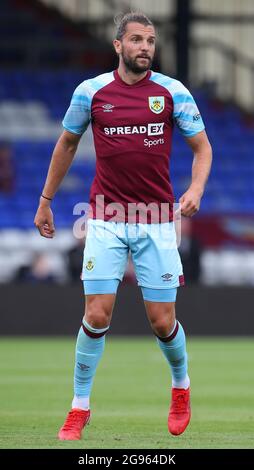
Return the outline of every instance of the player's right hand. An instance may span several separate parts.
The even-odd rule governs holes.
[[[53,219],[53,214],[51,208],[48,206],[42,206],[40,205],[35,216],[34,222],[35,226],[39,229],[40,235],[46,238],[53,238],[55,233],[55,229]]]

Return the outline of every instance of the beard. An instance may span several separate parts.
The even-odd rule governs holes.
[[[144,72],[149,70],[151,66],[153,58],[143,55],[147,58],[146,65],[139,65],[138,60],[139,57],[141,57],[141,55],[135,58],[131,58],[126,55],[124,51],[122,51],[122,57],[125,67],[130,71],[136,74],[141,74]]]

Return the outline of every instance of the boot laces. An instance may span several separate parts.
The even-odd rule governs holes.
[[[186,411],[186,402],[187,402],[186,398],[186,394],[184,393],[178,393],[174,400],[174,405],[173,405],[175,413],[181,413]]]
[[[63,428],[65,431],[74,429],[78,426],[83,426],[84,420],[84,415],[75,411],[70,411],[67,418],[65,423],[64,424]]]

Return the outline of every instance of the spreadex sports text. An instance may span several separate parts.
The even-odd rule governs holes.
[[[145,125],[137,126],[130,126],[106,127],[104,129],[104,133],[107,135],[116,135],[137,134],[147,134],[148,136],[152,136],[159,135],[163,134],[164,122],[162,123],[149,123],[146,127]]]
[[[137,126],[120,126],[116,127],[104,128],[104,134],[111,136],[117,135],[142,134],[146,134],[149,136],[155,136],[163,134],[163,129],[165,122],[161,123],[149,123],[146,127],[145,125]],[[163,138],[152,140],[146,138],[144,141],[144,146],[149,147],[156,146],[164,143],[165,142]]]

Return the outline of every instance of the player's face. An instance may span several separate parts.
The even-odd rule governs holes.
[[[114,41],[116,51],[120,56],[126,68],[136,74],[140,74],[150,69],[153,59],[155,51],[155,31],[153,26],[147,26],[137,23],[128,23],[127,25],[126,32],[121,41]]]

